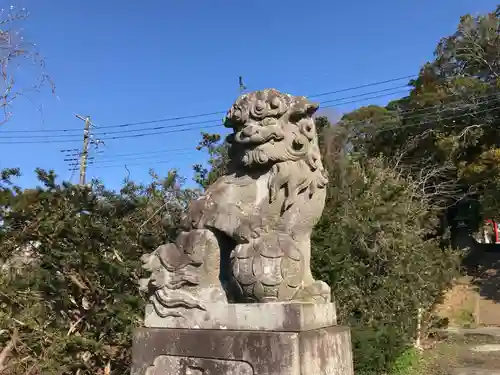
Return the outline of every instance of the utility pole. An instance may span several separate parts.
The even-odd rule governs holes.
[[[84,117],[77,114],[76,117],[85,122],[84,130],[83,143],[83,148],[80,157],[80,173],[79,184],[84,186],[86,179],[86,175],[88,155],[88,149],[90,142],[90,132],[91,122],[89,116]]]

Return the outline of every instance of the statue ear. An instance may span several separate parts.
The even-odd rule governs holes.
[[[311,116],[315,114],[315,113],[319,108],[319,104],[317,103],[308,103],[306,106],[306,107],[305,111],[308,116]]]
[[[307,102],[308,103],[300,102],[295,105],[295,106],[291,108],[289,117],[290,121],[295,122],[297,122],[302,119],[308,117],[312,117],[314,114],[319,108],[319,104]]]

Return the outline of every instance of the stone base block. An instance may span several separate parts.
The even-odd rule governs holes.
[[[353,370],[350,333],[348,328],[339,326],[297,332],[261,331],[189,329],[155,328],[139,328],[134,333],[132,375],[308,375],[353,375]]]
[[[263,303],[235,304],[213,303],[205,305],[205,310],[195,309],[185,309],[182,313],[182,319],[177,316],[160,317],[152,304],[146,306],[145,326],[154,328],[213,329],[271,331],[302,331],[333,326],[337,324],[335,303],[287,303]]]

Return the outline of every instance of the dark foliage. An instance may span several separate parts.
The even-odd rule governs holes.
[[[137,280],[141,272],[140,258],[143,253],[174,237],[186,202],[195,193],[180,188],[176,174],[172,173],[165,179],[155,178],[149,186],[138,186],[127,180],[119,193],[110,192],[96,182],[91,188],[68,184],[56,184],[54,173],[38,170],[41,187],[25,190],[8,185],[7,177],[17,171],[4,171],[1,202],[4,207],[0,236],[0,258],[3,262],[0,283],[0,347],[5,347],[13,337],[15,341],[6,370],[8,374],[104,374],[106,369],[112,369],[114,374],[129,372],[131,330],[142,323],[144,301],[137,288]]]

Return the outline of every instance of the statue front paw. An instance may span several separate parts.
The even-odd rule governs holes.
[[[312,283],[301,288],[294,297],[293,300],[298,302],[321,303],[327,303],[331,302],[331,288],[324,281],[317,280]]]

